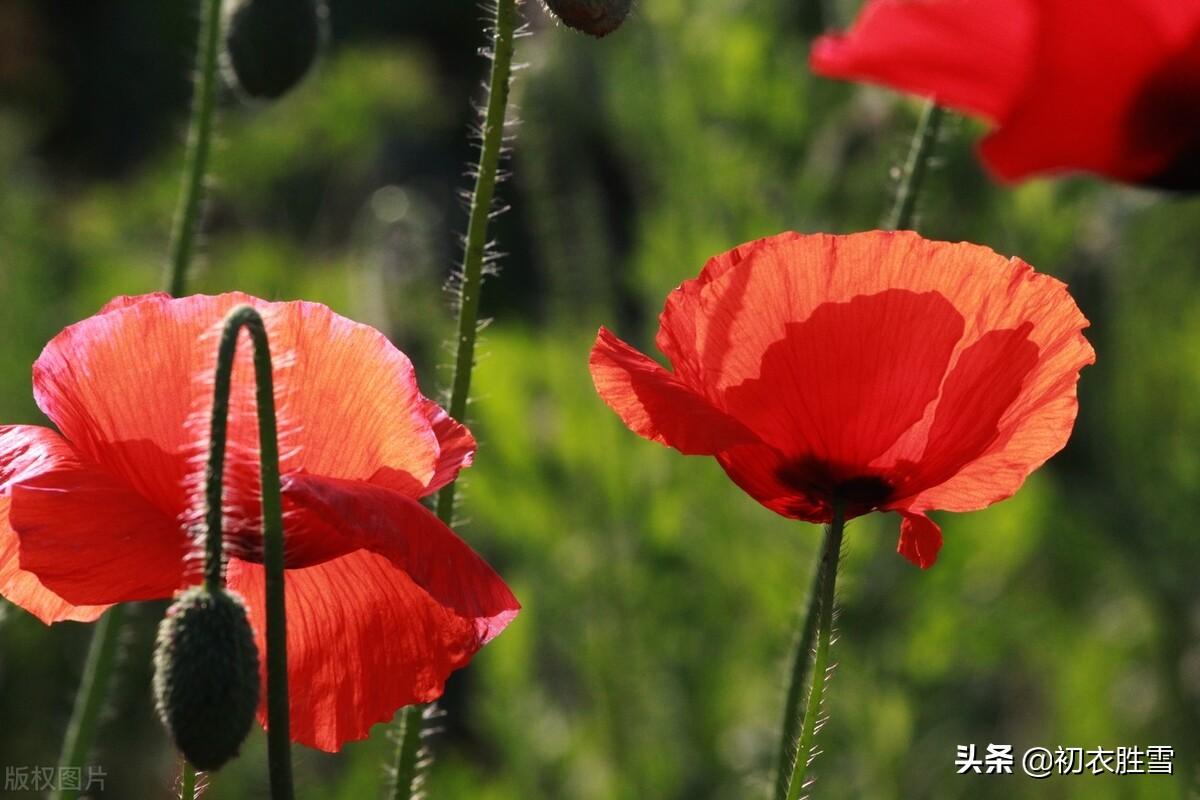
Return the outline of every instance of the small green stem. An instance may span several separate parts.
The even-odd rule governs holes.
[[[917,199],[923,183],[934,144],[937,138],[945,110],[934,101],[928,100],[923,110],[914,135],[893,208],[884,223],[885,228],[891,230],[905,230],[911,227]]]
[[[195,800],[196,778],[196,771],[185,759],[182,764],[181,773],[181,781],[180,796],[181,800]]]
[[[419,764],[421,745],[421,734],[423,718],[423,706],[413,705],[402,710],[398,724],[397,737],[397,750],[393,780],[394,798],[410,798],[418,788],[416,783],[419,773]]]
[[[165,284],[170,295],[181,296],[185,290],[187,269],[192,253],[211,141],[212,120],[214,115],[217,73],[217,58],[220,41],[220,0],[204,0],[204,15],[201,26],[197,59],[199,86],[193,102],[186,161],[186,175],[174,228]],[[126,612],[121,606],[114,606],[96,625],[89,648],[84,674],[77,692],[74,708],[61,751],[60,767],[79,767],[89,756],[102,703],[107,694],[119,650],[117,644]],[[78,795],[77,791],[60,789],[52,794],[53,800],[71,800]]]
[[[99,716],[113,676],[118,650],[119,632],[122,627],[126,611],[125,606],[117,605],[108,610],[96,624],[70,722],[67,729],[59,762],[60,774],[64,768],[82,769],[91,749]],[[79,790],[65,789],[60,786],[52,795],[53,800],[72,800],[79,796]]]
[[[287,671],[283,533],[279,457],[271,358],[266,330],[261,316],[251,306],[238,306],[226,317],[219,346],[215,382],[210,450],[206,483],[207,519],[209,530],[205,580],[208,586],[212,580],[220,581],[220,537],[210,533],[221,530],[222,489],[227,418],[232,371],[240,330],[245,327],[253,343],[259,437],[263,551],[265,573],[267,662],[268,759],[272,800],[291,800],[294,795],[291,767]]]
[[[205,185],[211,148],[213,123],[215,117],[218,74],[217,66],[221,35],[221,0],[203,0],[204,12],[200,30],[196,66],[198,84],[193,100],[187,143],[184,178],[172,234],[166,279],[167,291],[174,296],[183,295],[187,273],[194,251],[197,230],[205,193]]]
[[[470,207],[458,297],[458,320],[455,344],[456,354],[448,413],[457,421],[465,418],[475,357],[483,273],[492,208],[503,144],[511,79],[519,0],[497,0],[492,35],[492,63],[488,88],[488,99],[482,126],[482,139]],[[414,795],[420,749],[422,708],[411,707],[403,711],[394,762],[393,800],[407,800]],[[452,481],[439,492],[436,507],[437,517],[447,525],[452,525],[457,485]]]
[[[805,612],[796,639],[781,728],[781,734],[777,758],[777,778],[775,788],[775,800],[786,800],[789,782],[802,720],[801,705],[814,643],[818,613],[823,561],[818,561],[814,568],[805,602]]]
[[[812,758],[814,741],[827,679],[830,645],[832,635],[836,580],[844,529],[844,513],[840,504],[835,503],[832,520],[827,528],[821,554],[818,601],[819,605],[816,632],[817,641],[810,674],[810,687],[799,740],[791,767],[791,775],[788,783],[787,800],[799,800],[806,784],[808,767]]]

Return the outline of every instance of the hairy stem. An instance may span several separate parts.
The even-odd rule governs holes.
[[[271,357],[264,323],[257,311],[249,306],[238,306],[225,319],[218,352],[208,466],[206,473],[206,519],[209,531],[205,572],[206,585],[220,581],[223,470],[225,458],[228,406],[234,358],[241,328],[246,328],[253,344],[259,438],[263,549],[265,575],[267,662],[268,758],[271,800],[292,800],[294,795],[291,765],[287,671],[283,533],[279,457]]]
[[[905,230],[911,227],[918,197],[926,174],[931,154],[939,132],[944,111],[934,100],[928,100],[923,110],[915,132],[904,168],[894,204],[884,223],[884,228],[892,230]]]
[[[814,568],[805,602],[805,612],[797,636],[785,702],[777,760],[777,776],[774,796],[776,800],[787,800],[788,788],[802,721],[801,705],[814,643],[818,613],[823,561],[819,561]]]
[[[185,759],[181,766],[180,795],[181,800],[195,800],[196,782],[196,771]]]
[[[826,531],[819,568],[818,612],[816,630],[816,644],[809,676],[810,686],[799,739],[790,766],[790,776],[787,780],[786,800],[798,800],[806,787],[808,767],[813,757],[813,747],[826,684],[833,624],[836,580],[844,529],[844,514],[840,504],[835,504],[833,518]]]
[[[465,419],[474,365],[484,265],[488,240],[488,231],[503,145],[512,69],[519,0],[496,0],[492,32],[491,65],[486,109],[482,125],[482,139],[469,210],[469,218],[458,292],[458,321],[455,342],[455,358],[448,412],[453,418],[461,421]],[[394,778],[392,800],[407,800],[416,794],[422,725],[422,710],[418,707],[411,707],[402,711],[393,766]],[[457,485],[452,481],[439,492],[436,508],[438,518],[447,525],[452,525]]]
[[[118,604],[105,613],[96,624],[70,722],[65,735],[59,763],[59,775],[63,769],[83,769],[92,747],[98,720],[111,683],[117,659],[119,635],[127,609]],[[79,790],[62,788],[61,783],[52,794],[53,800],[73,800],[79,796]]]
[[[215,113],[218,76],[217,67],[221,33],[221,0],[203,0],[204,12],[200,31],[196,65],[197,85],[193,100],[187,143],[183,183],[173,228],[165,283],[168,292],[174,296],[181,296],[185,289],[187,273],[194,252],[196,236],[204,200]]]

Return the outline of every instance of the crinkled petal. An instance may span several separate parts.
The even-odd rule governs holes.
[[[930,403],[936,398],[950,359],[963,333],[964,317],[942,294],[932,291],[917,293],[896,288],[819,305],[806,320],[785,323],[783,336],[759,354],[759,375],[725,390],[722,407],[765,441],[784,452],[818,460],[834,471],[841,467],[851,471],[843,479],[861,477],[862,468],[888,449],[902,434],[922,418]]]
[[[78,456],[67,442],[55,432],[46,428],[30,426],[0,426],[0,595],[31,613],[47,624],[63,620],[92,621],[101,615],[108,605],[73,605],[44,586],[35,574],[19,567],[19,538],[9,523],[10,494],[12,486],[19,481],[30,479],[49,471],[78,464]]]
[[[897,551],[913,564],[923,569],[929,568],[936,562],[943,540],[940,527],[924,514],[905,510],[898,510],[902,517],[900,538]]]
[[[43,585],[36,575],[19,567],[19,539],[8,523],[9,498],[0,496],[0,594],[9,601],[32,614],[45,624],[63,621],[91,622],[98,618],[109,606],[105,605],[77,605],[70,603]]]
[[[472,464],[476,448],[476,440],[466,427],[454,419],[438,404],[430,400],[425,400],[422,406],[439,444],[439,456],[434,475],[422,493],[429,495],[455,480],[461,470]]]
[[[347,541],[351,548],[364,548],[385,556],[437,602],[474,622],[481,644],[491,640],[515,617],[520,607],[512,593],[491,567],[471,548],[418,501],[393,490],[365,483],[299,474],[288,477],[283,494],[289,510],[289,531],[300,526],[309,538]]]
[[[337,477],[365,479],[384,468],[410,476],[413,485],[426,486],[435,475],[440,450],[410,362],[377,331],[339,316],[324,306],[305,302],[272,303],[238,293],[216,296],[119,298],[97,315],[67,328],[49,343],[34,366],[34,393],[39,405],[81,453],[119,476],[162,509],[182,512],[189,502],[185,484],[205,446],[220,323],[231,308],[244,303],[256,306],[266,321],[274,365],[284,471],[303,469]],[[231,461],[254,461],[257,447],[250,344],[242,341],[235,370],[229,426]]]
[[[1011,109],[1028,76],[1036,32],[1036,19],[1029,0],[874,0],[868,3],[846,35],[828,35],[816,40],[810,57],[813,71],[830,77],[867,80],[936,99],[939,103],[999,120]]]
[[[326,751],[336,751],[346,742],[366,738],[373,724],[391,719],[400,707],[432,701],[441,695],[449,673],[466,665],[482,643],[475,623],[434,600],[385,556],[360,550],[324,564],[286,572],[287,642],[291,737],[297,742]],[[265,665],[264,576],[262,566],[231,558],[227,574],[228,586],[246,599],[258,646]],[[259,718],[266,725],[265,666]]]
[[[178,524],[111,475],[87,465],[65,465],[15,484],[10,491],[9,524],[19,539],[20,567],[36,575],[44,586],[75,605],[95,605],[170,597],[184,582],[185,561],[192,545]]]
[[[637,351],[605,328],[601,328],[589,360],[591,372],[597,392],[631,430],[641,436],[675,448],[685,454],[715,454],[734,446],[753,443],[757,440],[744,426],[712,406],[709,402],[651,359]]]

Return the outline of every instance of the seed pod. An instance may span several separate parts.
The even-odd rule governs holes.
[[[229,0],[226,6],[225,45],[227,66],[241,91],[247,96],[260,99],[277,99],[299,83],[315,61],[326,37],[327,11],[323,0]]]
[[[253,723],[259,700],[259,658],[245,608],[239,597],[223,589],[213,594],[201,585],[182,592],[169,608],[158,629],[153,687],[158,714],[180,752],[197,770],[215,770],[234,757]]]
[[[616,30],[623,22],[631,10],[633,0],[542,0],[545,6],[551,14],[570,27],[598,38],[602,37]]]

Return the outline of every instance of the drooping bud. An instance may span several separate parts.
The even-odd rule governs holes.
[[[327,11],[324,0],[227,0],[225,32],[226,63],[242,92],[250,97],[261,99],[277,99],[299,83],[315,61],[326,37]]]
[[[631,10],[633,0],[542,0],[550,13],[570,27],[598,38],[602,37],[616,30],[623,22]]]
[[[195,769],[216,770],[236,755],[253,722],[259,701],[259,659],[245,607],[240,598],[224,589],[211,592],[203,586],[193,587],[178,595],[158,628],[153,687],[158,714],[180,752]]]

